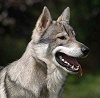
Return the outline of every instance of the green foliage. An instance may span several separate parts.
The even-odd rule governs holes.
[[[87,74],[84,75],[84,76],[80,78],[80,79],[74,76],[75,77],[70,76],[66,82],[66,86],[64,91],[63,98],[100,98],[100,88],[99,90],[100,86],[100,79],[99,75]]]
[[[12,62],[17,59],[21,57],[21,56],[25,50],[26,46],[26,40],[21,38],[22,39],[16,39],[9,37],[11,36],[7,36],[4,38],[0,37],[0,47],[2,47],[0,50],[0,58],[2,61],[0,63],[2,63],[4,67],[6,64],[7,64]],[[3,45],[2,43],[3,41]]]

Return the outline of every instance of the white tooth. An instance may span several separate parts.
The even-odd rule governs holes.
[[[64,59],[61,60],[64,61]]]
[[[74,65],[70,68],[74,69]]]
[[[64,63],[68,64],[68,62],[66,60]]]
[[[69,62],[68,64],[70,66],[71,66]]]
[[[69,62],[68,65],[70,65],[71,66]]]
[[[76,67],[78,68],[74,68],[74,70],[78,70],[80,68]]]

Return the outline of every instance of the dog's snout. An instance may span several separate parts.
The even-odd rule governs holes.
[[[86,46],[82,46],[81,48],[81,52],[82,51],[84,56],[86,56],[89,52],[89,48]]]

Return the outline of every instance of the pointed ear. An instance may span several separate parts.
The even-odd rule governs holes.
[[[36,30],[39,32],[44,32],[50,24],[52,20],[51,17],[50,13],[47,7],[45,6],[42,12],[42,13],[39,18],[36,24]]]
[[[70,15],[70,8],[68,6],[63,12],[61,15],[60,17],[59,15],[59,19],[58,17],[57,22],[67,22],[69,25]]]

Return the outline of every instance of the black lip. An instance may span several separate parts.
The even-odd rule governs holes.
[[[74,70],[71,68],[71,64],[69,65],[64,63],[60,58],[60,56],[65,55],[63,56],[69,57],[69,56],[61,52],[56,52],[55,56],[56,60],[61,66],[66,68],[68,70],[75,73],[79,72],[79,68],[78,70]],[[72,57],[71,57],[69,58],[76,59]],[[77,66],[76,65],[76,67],[77,67]]]

